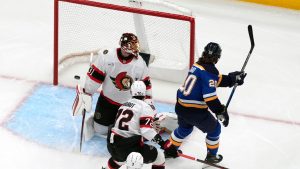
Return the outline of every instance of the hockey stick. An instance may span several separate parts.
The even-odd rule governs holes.
[[[248,32],[251,44],[251,47],[246,59],[244,62],[243,66],[241,70],[241,71],[245,71],[244,70],[247,64],[252,52],[255,45],[254,40],[252,26],[250,25],[248,25]],[[236,83],[233,88],[230,95],[228,100],[226,104],[226,109],[227,109],[232,99],[234,93],[238,85],[237,83]]]
[[[80,141],[80,151],[81,153],[82,146],[83,136],[84,124],[86,112],[85,108],[83,111],[83,115],[81,128]]]
[[[84,124],[86,112],[85,108],[82,113],[83,117],[82,118],[81,128],[80,139],[80,153],[82,148],[83,136]],[[75,74],[74,79],[75,79],[79,81],[80,80],[80,76],[76,75]],[[79,87],[79,84],[77,84],[77,87]]]
[[[83,109],[83,111],[82,116],[83,114],[81,127],[80,140],[80,153],[82,149],[83,136],[84,130],[84,126],[86,113],[86,109]],[[91,52],[90,56],[90,60],[89,62],[90,66],[91,66],[93,58],[93,52]],[[79,81],[80,80],[80,76],[76,75],[75,74],[74,78]],[[79,85],[78,83],[77,85]]]
[[[205,164],[211,166],[221,169],[228,169],[228,168],[215,164],[207,162],[207,161],[196,158],[185,154],[182,154],[184,153],[180,150],[178,150],[178,155],[181,157],[192,160]]]

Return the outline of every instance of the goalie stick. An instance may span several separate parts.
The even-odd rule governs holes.
[[[210,166],[221,169],[228,169],[228,168],[215,164],[207,162],[207,161],[196,158],[185,154],[182,154],[184,153],[180,150],[178,150],[178,156],[188,159],[196,161]]]
[[[252,25],[248,25],[248,32],[251,44],[251,47],[246,59],[244,62],[244,63],[242,67],[241,71],[245,71],[244,70],[247,64],[252,52],[255,45],[254,41],[253,32]],[[238,85],[237,83],[236,83],[233,88],[230,95],[228,100],[226,104],[226,109],[227,109],[230,103],[234,93]]]
[[[83,137],[84,124],[85,120],[86,110],[84,109],[82,113],[83,117],[82,118],[81,128],[80,139],[80,149],[79,149],[81,153],[83,139]],[[80,80],[80,76],[76,75],[75,74],[74,79],[75,79],[79,81]],[[77,84],[77,88],[80,88],[79,84]]]
[[[84,108],[83,112],[82,123],[81,128],[80,141],[80,151],[81,153],[83,139],[83,135],[84,125],[85,119],[86,111]]]
[[[83,115],[82,120],[81,126],[80,141],[80,153],[82,149],[83,137],[84,129],[85,119],[86,113],[86,109],[84,109],[82,115]],[[90,56],[89,65],[91,66],[93,59],[93,57],[94,53],[92,52],[91,51]],[[80,80],[80,76],[79,75],[75,75],[74,78],[75,79],[79,81]],[[79,83],[78,81],[77,87],[79,87]]]

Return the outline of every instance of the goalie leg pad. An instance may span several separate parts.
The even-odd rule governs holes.
[[[105,126],[98,123],[94,122],[94,130],[96,135],[100,137],[105,137],[106,139],[108,131],[108,126]]]
[[[86,118],[85,119],[84,130],[83,132],[84,136],[84,140],[87,141],[91,139],[95,134],[94,128],[93,126],[94,122],[93,117],[90,113],[89,116],[87,113],[88,117]]]

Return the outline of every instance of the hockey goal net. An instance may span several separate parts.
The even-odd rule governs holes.
[[[155,57],[154,61],[149,65],[150,71],[150,76],[154,78],[177,82],[181,81],[190,66],[194,62],[195,44],[195,23],[194,19],[188,11],[162,1],[155,0],[149,1],[133,0],[102,0],[101,2],[82,0],[55,0],[54,9],[54,75],[53,84],[63,83],[63,78],[61,78],[61,72],[75,64],[82,63],[88,63],[97,57],[98,51],[107,47],[118,47],[119,40],[122,33],[131,32],[137,35],[139,39],[142,52],[149,53]],[[85,73],[88,68],[84,68]],[[77,74],[75,69],[73,74]]]

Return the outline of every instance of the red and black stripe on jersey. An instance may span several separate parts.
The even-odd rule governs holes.
[[[151,89],[152,85],[151,84],[150,78],[148,75],[147,77],[143,79],[144,84],[145,82],[146,90]]]
[[[150,79],[150,78],[148,75],[147,77],[143,79],[144,84],[145,82],[146,89],[147,91],[151,90],[152,86]],[[152,97],[150,93],[150,96],[148,92],[148,95],[146,91],[146,99],[151,99]]]
[[[104,81],[105,77],[105,73],[99,69],[93,64],[94,65],[91,65],[87,74],[92,80],[98,83],[102,83]]]
[[[152,128],[153,126],[153,118],[149,116],[147,117],[140,117],[140,128]]]

